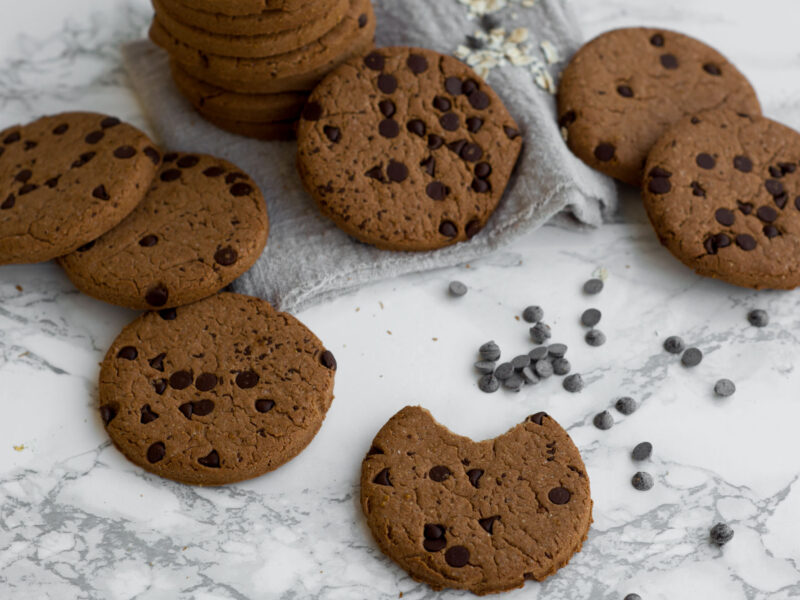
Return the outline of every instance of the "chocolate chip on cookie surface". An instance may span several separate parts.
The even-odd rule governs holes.
[[[800,201],[800,133],[764,117],[743,114],[728,110],[719,110],[681,121],[660,138],[649,154],[642,193],[648,216],[662,243],[680,260],[700,274],[745,287],[792,289],[800,284]]]
[[[559,125],[566,129],[569,148],[587,164],[622,181],[635,185],[640,185],[644,162],[651,147],[670,125],[685,117],[709,109],[725,106],[737,111],[755,115],[760,114],[760,106],[754,90],[744,76],[717,51],[697,40],[676,32],[644,28],[626,28],[607,32],[584,45],[575,55],[563,73],[558,96]]]
[[[477,442],[454,434],[435,421],[429,412],[419,407],[406,407],[390,419],[377,435],[362,465],[361,503],[368,524],[380,548],[412,576],[438,590],[449,587],[485,594],[521,587],[527,579],[542,580],[564,566],[581,547],[590,526],[592,503],[588,477],[579,453],[566,432],[551,418],[540,412],[496,439]]]
[[[187,304],[208,296],[223,288],[252,266],[264,249],[268,233],[268,219],[264,199],[256,184],[234,164],[208,155],[169,153],[164,156],[163,163],[145,198],[122,223],[96,240],[59,259],[68,276],[82,292],[105,301],[135,309],[167,308]]]
[[[314,91],[298,125],[298,166],[304,183],[323,213],[349,234],[362,241],[390,250],[431,250],[471,238],[483,228],[503,194],[523,143],[519,129],[497,95],[465,64],[431,50],[397,47],[380,49],[346,63],[330,75]]]
[[[143,198],[161,160],[160,153],[144,133],[116,118],[94,113],[65,113],[41,118],[27,125],[10,127],[0,132],[0,264],[41,262],[68,253],[96,238],[116,225],[132,211]]]
[[[252,478],[277,468],[300,453],[315,436],[332,401],[336,360],[311,331],[289,314],[277,312],[264,300],[236,294],[224,293],[178,309],[146,313],[125,328],[110,348],[101,367],[99,387],[99,413],[114,444],[135,464],[158,475],[181,482],[200,485],[220,485]]]

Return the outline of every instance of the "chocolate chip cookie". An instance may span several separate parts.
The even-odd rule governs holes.
[[[134,463],[155,474],[184,483],[200,485],[220,485],[252,478],[277,468],[299,454],[316,435],[332,401],[336,360],[311,331],[289,314],[277,312],[264,300],[225,292],[185,307],[146,313],[125,328],[110,348],[101,367],[99,387],[99,412],[108,433],[117,448]]]
[[[623,181],[637,186],[641,183],[643,166],[650,148],[669,126],[683,118],[708,109],[725,106],[737,111],[755,115],[760,114],[760,105],[753,88],[743,75],[718,52],[699,41],[679,33],[659,29],[625,28],[605,33],[586,44],[577,52],[563,73],[558,94],[559,125],[565,130],[569,147],[578,157],[594,168]]]
[[[454,434],[435,421],[429,412],[419,407],[406,407],[390,419],[377,435],[362,465],[361,502],[368,524],[379,547],[413,577],[437,590],[444,588],[465,589],[480,595],[522,587],[526,579],[542,580],[563,567],[582,546],[592,521],[589,479],[579,453],[567,433],[546,413],[537,413],[498,438],[477,442]]]
[[[288,52],[304,46],[313,42],[335,27],[343,18],[349,7],[349,0],[339,0],[338,4],[318,18],[314,19],[308,18],[299,25],[288,29],[277,31],[264,35],[224,34],[213,33],[184,23],[178,18],[159,0],[152,0],[155,11],[155,18],[165,30],[177,39],[181,40],[191,46],[216,55],[241,58],[259,58]]]
[[[160,152],[144,133],[114,117],[91,113],[65,113],[41,118],[27,125],[10,127],[0,132],[0,264],[41,262],[68,253],[96,238],[116,225],[130,213],[143,198],[160,162]]]
[[[684,119],[658,140],[649,155],[643,187],[643,199],[649,217],[661,241],[676,257],[701,275],[718,278],[745,287],[790,289],[800,285],[800,181],[800,133],[767,118],[739,113],[729,110],[719,110]]]
[[[249,16],[258,14],[264,11],[290,11],[307,10],[316,0],[175,0],[186,6],[207,12],[232,16]]]
[[[158,21],[154,20],[149,32],[151,40],[163,48],[193,77],[228,90],[249,93],[276,93],[288,91],[311,90],[325,74],[351,56],[367,51],[374,44],[375,20],[370,0],[350,0],[349,11],[339,24],[321,38],[299,49],[263,58],[242,59],[209,53],[203,49],[192,46],[170,34]]]
[[[437,249],[473,237],[483,228],[502,196],[523,144],[519,128],[495,92],[466,65],[455,59],[426,49],[397,47],[377,49],[366,56],[352,59],[327,76],[312,94],[298,124],[298,167],[304,184],[324,214],[355,239],[386,249],[416,251]]]
[[[268,219],[264,199],[256,184],[234,164],[208,155],[169,153],[143,201],[122,223],[96,240],[59,259],[60,264],[78,289],[87,294],[107,302],[135,309],[148,309],[181,306],[211,295],[226,286],[252,266],[263,250],[268,236]]]

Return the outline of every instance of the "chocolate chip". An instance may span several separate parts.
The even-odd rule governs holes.
[[[430,134],[428,137],[428,149],[435,150],[441,147],[444,143],[444,139],[436,134]]]
[[[167,387],[167,380],[162,378],[158,380],[153,381],[154,392],[158,395],[162,395],[166,391]]]
[[[556,358],[552,364],[554,373],[560,376],[568,374],[571,370],[571,363],[565,358]]]
[[[464,160],[468,162],[475,162],[479,160],[483,157],[483,151],[479,145],[472,143],[467,143],[462,149],[460,153],[460,157]]]
[[[478,178],[474,178],[471,184],[471,189],[477,193],[486,193],[490,191],[491,187],[488,181]]]
[[[714,391],[717,396],[724,397],[729,397],[735,393],[736,387],[734,383],[729,379],[722,378],[717,381],[714,386]]]
[[[113,153],[116,158],[123,159],[127,159],[131,158],[136,154],[136,150],[131,146],[125,145],[117,148]]]
[[[493,361],[481,360],[474,363],[475,369],[483,374],[492,373],[494,372],[496,364]]]
[[[715,211],[715,218],[717,222],[724,226],[732,226],[735,221],[735,217],[734,212],[730,210],[725,208],[720,208]]]
[[[140,424],[147,424],[158,419],[160,415],[151,410],[150,404],[146,404],[141,408],[140,413]]]
[[[461,88],[461,92],[466,95],[471,95],[479,89],[478,83],[473,79],[468,79],[463,82]]]
[[[551,503],[558,505],[563,505],[569,502],[571,497],[571,493],[566,488],[562,487],[557,487],[550,490],[548,494],[548,498]]]
[[[384,183],[385,180],[381,166],[377,166],[368,170],[365,174],[366,176]]]
[[[423,546],[427,552],[438,552],[446,547],[446,540],[442,539],[427,539],[423,541]]]
[[[577,118],[577,116],[574,110],[569,110],[560,117],[558,123],[560,127],[566,127],[574,123]]]
[[[463,546],[458,545],[449,548],[445,553],[445,560],[449,566],[456,568],[460,568],[464,566],[468,563],[470,555],[469,550]]]
[[[659,166],[655,166],[649,171],[648,175],[652,177],[670,178],[673,174],[671,172]]]
[[[212,412],[213,412],[215,405],[213,401],[209,399],[201,399],[201,400],[192,402],[192,411],[194,415],[201,416],[206,416]]]
[[[434,177],[435,173],[436,164],[434,156],[430,156],[422,161],[421,160],[420,166],[424,168],[425,171],[429,176]]]
[[[110,197],[104,185],[101,184],[95,188],[92,192],[92,196],[95,198],[106,201],[110,199]]]
[[[626,98],[630,98],[634,96],[634,93],[631,87],[627,85],[621,85],[617,87],[617,91],[619,95]]]
[[[700,167],[704,169],[709,170],[714,168],[716,163],[715,159],[708,153],[701,153],[696,156],[696,164]]]
[[[731,238],[727,235],[723,233],[720,233],[709,237],[705,240],[704,245],[705,248],[709,254],[716,254],[719,249],[727,247],[731,245]]]
[[[161,181],[166,182],[171,182],[176,180],[181,177],[181,172],[177,169],[167,169],[160,174]]]
[[[516,129],[508,126],[504,126],[503,128],[505,133],[508,138],[512,140],[515,139],[521,135],[519,131],[519,130]]]
[[[748,313],[747,318],[748,322],[753,326],[758,327],[765,327],[769,322],[769,317],[768,313],[764,310],[760,309],[753,309]]]
[[[683,354],[681,358],[681,362],[684,366],[689,367],[693,367],[698,365],[702,362],[703,356],[702,351],[695,347],[687,349]]]
[[[492,171],[491,165],[486,162],[479,162],[475,167],[474,172],[475,176],[481,179],[484,179],[490,175]]]
[[[16,131],[9,134],[3,139],[3,143],[7,145],[18,141],[21,139],[21,135],[19,131]]]
[[[545,341],[551,338],[551,331],[550,326],[543,322],[539,322],[529,329],[529,333],[534,343],[539,344],[545,343]],[[543,357],[547,355],[547,351],[545,347]]]
[[[150,234],[145,236],[139,240],[139,245],[143,247],[150,247],[155,246],[158,242],[158,237],[154,235]]]
[[[49,179],[45,182],[45,185],[49,188],[53,189],[57,186],[60,178],[60,176],[56,176]],[[94,191],[93,194],[94,196]]]
[[[600,279],[594,278],[586,281],[582,288],[584,293],[590,295],[594,295],[600,293],[604,287],[604,282]]]
[[[392,75],[386,74],[382,74],[378,77],[377,84],[379,90],[386,94],[391,94],[395,92],[397,88],[398,84],[397,79]]]
[[[615,148],[612,144],[608,143],[602,143],[595,147],[594,151],[594,155],[596,159],[602,162],[607,162],[613,159],[615,152]]]
[[[155,307],[164,306],[167,302],[169,295],[168,290],[162,285],[158,285],[146,291],[145,299],[148,304]]]
[[[136,348],[132,346],[125,346],[118,351],[117,357],[120,358],[131,361],[135,360],[138,356],[138,352]]]
[[[395,120],[391,119],[385,119],[380,122],[378,127],[380,135],[386,138],[396,138],[399,134],[399,125]]]
[[[703,70],[708,73],[715,76],[719,76],[722,74],[719,66],[713,63],[707,63],[703,65]]]
[[[782,162],[777,164],[784,174],[793,173],[796,171],[797,167],[794,163],[788,163]]]
[[[481,357],[485,360],[493,361],[497,361],[501,355],[501,351],[498,345],[493,341],[489,341],[480,346],[478,352]]]
[[[706,197],[706,192],[704,188],[696,181],[692,181],[690,185],[692,192],[694,196],[702,197]]]
[[[337,362],[332,352],[328,350],[324,350],[320,356],[320,361],[323,366],[331,370],[336,371],[337,369]]]
[[[464,147],[468,142],[464,139],[460,139],[447,144],[448,149],[449,149],[456,154],[459,155]]]
[[[729,542],[734,537],[734,530],[724,523],[716,523],[711,529],[709,534],[710,542],[718,546],[722,546]]]
[[[652,450],[652,444],[649,442],[642,442],[637,444],[632,451],[631,456],[633,460],[640,461],[647,460],[651,456]]]
[[[18,191],[18,195],[21,196],[25,195],[39,188],[38,187],[37,185],[28,183],[28,184],[23,185]]]
[[[553,375],[554,372],[553,367],[551,362],[545,358],[536,361],[533,365],[533,369],[536,375],[540,378],[547,378]]]
[[[527,420],[541,426],[545,417],[548,417],[548,414],[545,412],[538,412],[526,418]]]
[[[582,391],[585,385],[582,378],[580,374],[575,373],[567,376],[563,380],[562,384],[565,390],[572,393],[576,393]]]
[[[756,242],[754,238],[748,234],[738,234],[735,239],[736,243],[742,250],[749,251],[753,250],[757,246]]]
[[[232,185],[229,190],[232,196],[236,197],[240,197],[248,195],[253,192],[253,186],[243,182],[239,182]]]
[[[91,144],[95,144],[102,140],[105,135],[103,131],[93,131],[86,135],[84,139],[86,143]]]
[[[258,374],[251,370],[247,371],[243,371],[237,375],[235,380],[238,387],[242,389],[249,389],[255,387],[259,381],[260,378]]]
[[[364,58],[364,64],[370,69],[376,71],[382,71],[385,66],[385,58],[380,54],[376,52],[372,52]]]
[[[449,478],[453,474],[448,467],[442,465],[438,465],[431,468],[429,472],[429,476],[433,481],[438,482],[442,482]]]
[[[27,151],[34,148],[38,146],[38,143],[33,141],[28,140],[24,142],[24,150]]]
[[[531,360],[528,354],[524,354],[514,357],[511,361],[512,366],[516,371],[520,371],[524,368],[530,366]]]
[[[338,143],[341,138],[341,131],[338,127],[326,125],[323,129],[324,133],[329,140],[334,143]]]
[[[799,211],[800,209],[800,196],[799,196],[797,197],[796,197],[794,202],[795,206]]]
[[[392,486],[389,475],[391,474],[388,468],[385,468],[377,474],[373,480],[373,483],[380,485],[388,486]]]
[[[484,473],[483,469],[471,469],[466,473],[470,483],[473,487],[478,488],[479,486],[479,482]]]
[[[218,454],[216,450],[212,450],[209,454],[203,457],[198,458],[198,463],[209,468],[220,468],[220,459]]]
[[[390,100],[384,100],[379,103],[379,109],[383,116],[388,118],[393,116],[396,111],[396,106],[394,102]]]
[[[510,377],[514,374],[514,367],[509,361],[498,366],[494,374],[499,380],[503,381]]]
[[[322,108],[320,104],[316,102],[312,101],[306,104],[303,110],[302,115],[302,119],[309,121],[318,121],[322,116]]]
[[[445,538],[445,530],[444,526],[436,524],[426,524],[423,529],[423,535],[426,540],[439,540]]]
[[[436,96],[433,101],[433,107],[437,110],[441,112],[446,112],[450,110],[452,106],[450,100],[442,96]]]
[[[654,481],[652,475],[646,472],[637,472],[632,478],[631,482],[633,487],[637,490],[642,491],[647,491],[651,489],[654,485]]]
[[[445,79],[444,86],[446,91],[453,96],[459,96],[462,92],[462,81],[457,77],[448,77]]]
[[[473,133],[477,133],[481,128],[484,122],[481,118],[477,117],[470,117],[466,119],[466,125],[469,132]]]
[[[685,345],[683,340],[678,336],[670,336],[664,341],[663,346],[666,351],[673,354],[680,354],[684,349]]]
[[[71,166],[73,168],[79,168],[83,166],[89,162],[96,154],[95,152],[88,152],[80,155],[79,158],[74,161]]]
[[[102,120],[100,124],[101,128],[106,129],[111,128],[120,124],[122,122],[118,118],[114,117],[107,117]]]
[[[764,226],[762,231],[767,238],[771,239],[780,235],[779,229],[773,225]]]
[[[150,367],[163,373],[164,369],[163,361],[166,356],[166,353],[161,353],[148,361]]]
[[[778,178],[783,177],[784,173],[783,172],[779,167],[775,166],[769,166],[768,171],[772,177]]]
[[[772,198],[775,203],[780,209],[784,208],[788,200],[788,193],[784,192]]]
[[[218,379],[216,375],[212,373],[205,372],[198,376],[195,382],[195,387],[200,391],[209,391],[213,389],[218,383]]]
[[[230,246],[226,246],[217,250],[214,255],[215,262],[222,266],[229,266],[235,264],[238,259],[238,252]]]
[[[500,386],[500,382],[496,376],[492,373],[488,373],[481,377],[478,382],[478,386],[480,390],[486,393],[493,393],[497,391]]]
[[[660,56],[660,61],[662,66],[667,69],[678,69],[678,62],[677,58],[672,54],[665,54]]]
[[[199,161],[199,157],[192,155],[185,155],[178,159],[177,166],[184,169],[189,168],[196,166]]]
[[[487,533],[492,534],[493,532],[493,527],[495,522],[501,518],[498,516],[493,516],[479,519],[478,523]]]
[[[756,213],[758,218],[763,221],[767,223],[772,223],[777,219],[778,215],[777,211],[771,207],[767,206],[762,206],[757,209]]]
[[[154,165],[158,165],[161,159],[159,152],[154,148],[150,146],[146,146],[143,152],[148,158],[150,158]]]
[[[63,135],[69,129],[69,125],[65,123],[63,123],[54,128],[52,132],[55,135]]]
[[[168,321],[173,320],[177,318],[177,310],[174,308],[171,308],[158,311],[159,316],[164,320]]]
[[[452,112],[448,112],[441,116],[439,120],[442,127],[446,130],[450,131],[454,131],[458,129],[460,125],[460,121],[459,116]]]
[[[99,410],[101,418],[106,426],[118,415],[118,409],[114,406],[109,404],[107,405],[102,405]]]
[[[752,203],[745,203],[737,200],[737,204],[739,209],[743,214],[748,215],[752,213],[754,207]]]
[[[165,444],[162,442],[157,442],[148,447],[146,456],[148,461],[152,464],[161,461],[165,457],[166,451]]]
[[[580,320],[583,325],[587,327],[593,327],[599,323],[601,319],[602,315],[601,311],[595,308],[591,308],[584,311],[581,316]]]
[[[185,389],[191,385],[194,379],[192,374],[190,371],[182,370],[172,374],[169,379],[169,384],[173,389],[180,390]]]
[[[440,225],[439,230],[440,234],[444,235],[445,237],[452,238],[456,237],[458,235],[458,231],[457,227],[453,222],[449,221],[443,221]]]
[[[425,123],[421,120],[417,119],[413,119],[407,123],[407,130],[412,133],[421,137],[425,135],[426,131]]]
[[[607,409],[595,415],[593,419],[593,423],[595,427],[601,430],[608,430],[613,427],[614,423],[613,417]]]
[[[439,201],[443,200],[446,196],[448,191],[447,187],[441,182],[437,181],[431,181],[426,187],[426,193],[430,198],[434,200]]]
[[[784,189],[783,185],[780,181],[772,179],[765,180],[765,187],[770,194],[774,197],[779,196],[784,193]]]
[[[633,414],[637,410],[638,406],[637,402],[633,398],[629,397],[621,397],[616,401],[615,406],[616,410],[622,414],[627,416]]]
[[[366,14],[360,14],[358,18],[358,22],[359,28],[363,28],[362,29],[366,26],[368,22],[368,18]]]
[[[671,192],[671,183],[669,179],[662,177],[653,177],[648,184],[648,189],[651,193],[661,195]]]
[[[482,91],[477,90],[469,94],[468,98],[470,105],[474,108],[478,110],[482,110],[487,109],[490,103],[489,96]]]
[[[658,47],[663,47],[665,42],[664,38],[662,34],[654,34],[650,39],[651,46],[652,45]]]
[[[417,54],[410,54],[406,62],[409,69],[415,74],[419,74],[425,72],[428,68],[428,64],[427,60],[424,56]]]
[[[394,161],[390,161],[387,170],[387,175],[390,180],[398,183],[403,181],[407,178],[409,173],[408,169],[404,163]]]
[[[270,411],[275,405],[275,401],[268,399],[257,399],[255,403],[255,408],[257,412],[262,413],[266,413]]]
[[[177,408],[186,418],[191,420],[193,411],[193,407],[191,401],[186,403],[182,404]]]

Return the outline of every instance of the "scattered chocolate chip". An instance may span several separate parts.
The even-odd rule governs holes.
[[[209,454],[203,457],[198,458],[198,463],[209,468],[220,468],[220,459],[217,450],[212,450]]]
[[[629,397],[621,397],[616,401],[615,406],[616,410],[622,414],[627,416],[633,414],[637,410],[638,406],[637,402],[633,398]]]
[[[556,505],[563,505],[569,502],[571,497],[571,493],[566,488],[562,487],[557,487],[550,490],[548,494],[548,498],[550,502]]]
[[[464,566],[468,563],[470,555],[469,550],[463,546],[457,545],[449,548],[445,553],[445,560],[449,566],[456,568],[460,568]]]
[[[572,393],[576,393],[581,391],[584,387],[584,383],[581,375],[576,373],[577,374],[572,374],[565,377],[562,384],[565,390]]]
[[[373,483],[380,485],[388,486],[392,486],[389,475],[391,474],[388,468],[385,468],[377,474],[373,480]]]
[[[663,47],[665,42],[664,37],[662,34],[654,34],[650,39],[651,46],[652,45],[658,47]]]
[[[769,321],[769,316],[767,312],[761,309],[753,309],[748,313],[747,318],[748,322],[753,326],[758,327],[764,327],[768,325]]]
[[[106,129],[111,128],[120,124],[122,122],[118,118],[114,117],[107,117],[102,120],[100,124],[101,128]]]
[[[582,324],[587,327],[593,327],[599,323],[601,319],[602,315],[601,311],[594,308],[590,308],[583,312],[580,319]]]
[[[449,283],[448,289],[450,294],[455,297],[459,297],[463,296],[467,293],[468,289],[466,285],[459,281],[453,281]]]
[[[614,423],[613,417],[607,409],[595,415],[593,419],[593,423],[598,429],[603,430],[607,430],[613,427]]]
[[[479,233],[482,227],[479,221],[476,219],[468,222],[465,228],[465,234],[468,239],[472,239],[478,233]]]
[[[320,104],[316,102],[312,101],[306,104],[303,110],[302,115],[302,119],[309,121],[318,121],[322,116],[322,108]]]
[[[260,378],[258,374],[251,370],[247,371],[243,371],[237,375],[235,381],[237,386],[242,389],[247,389],[255,387],[258,383]]]
[[[620,85],[616,88],[619,95],[626,98],[630,98],[634,96],[633,90],[630,86],[626,85]]]
[[[585,334],[585,340],[587,344],[594,347],[598,347],[606,343],[606,336],[601,330],[592,329]]]
[[[493,527],[495,522],[501,518],[498,516],[493,516],[479,519],[479,524],[487,533],[492,534],[493,532]]]
[[[717,396],[724,397],[729,397],[735,393],[736,389],[734,382],[729,379],[724,378],[717,381],[714,386],[714,391]]]
[[[193,407],[191,402],[187,402],[181,405],[177,408],[186,418],[191,420],[193,411]]]
[[[503,381],[510,377],[514,374],[514,367],[510,362],[506,362],[499,365],[494,373],[495,377],[500,380]]]
[[[711,543],[712,543],[718,546],[722,546],[729,542],[734,537],[734,530],[724,523],[717,523],[711,528],[709,536]]]
[[[402,183],[408,176],[409,172],[405,164],[391,160],[387,168],[387,175],[390,181]]]
[[[192,155],[186,155],[179,158],[177,162],[177,166],[183,169],[191,168],[197,165],[199,161],[199,157]]]
[[[726,226],[730,226],[734,224],[735,218],[733,211],[725,208],[720,208],[715,211],[715,217],[716,221],[722,225]]]
[[[60,177],[61,176],[56,176],[49,179],[45,182],[45,185],[49,188],[53,189],[53,188],[57,187]],[[93,194],[94,196],[94,191]],[[104,198],[99,198],[102,199]]]
[[[136,154],[136,150],[131,146],[126,145],[118,147],[116,150],[115,148],[113,155],[117,158],[122,159],[127,159],[132,158]]]
[[[498,378],[492,373],[488,373],[481,377],[478,382],[478,386],[481,391],[485,393],[493,393],[498,390],[500,386],[500,382]]]
[[[749,157],[742,155],[737,155],[733,161],[734,168],[742,172],[748,173],[752,171],[753,165],[751,160]]]
[[[522,317],[526,322],[531,323],[537,323],[541,321],[544,317],[544,313],[543,309],[539,306],[532,305],[525,308],[522,313]]]
[[[63,123],[54,128],[52,132],[55,135],[63,135],[69,129],[69,125],[65,123]]]
[[[585,282],[583,286],[583,291],[585,294],[594,295],[599,293],[604,289],[604,284],[601,279],[593,278]]]
[[[143,247],[150,247],[155,246],[158,242],[158,236],[150,234],[145,236],[139,240],[139,245]]]
[[[268,399],[258,399],[255,403],[255,408],[257,412],[262,413],[266,413],[270,411],[275,405],[275,401]]]
[[[484,374],[493,373],[495,369],[496,363],[492,361],[481,360],[474,363],[475,369]]]
[[[771,239],[779,236],[781,233],[779,229],[773,225],[765,225],[762,230],[765,236],[769,239]]]
[[[684,366],[689,367],[693,367],[699,365],[703,359],[703,355],[702,351],[695,347],[691,347],[686,350],[683,354],[681,358],[681,362]]]
[[[7,145],[18,141],[21,139],[21,135],[19,131],[16,131],[9,134],[3,139],[3,143]]]
[[[491,187],[488,181],[478,178],[474,178],[471,184],[471,189],[477,193],[486,193],[490,191]]]
[[[190,371],[182,370],[172,374],[169,379],[169,384],[173,389],[180,390],[185,389],[191,385],[194,379],[193,375]]]
[[[647,491],[651,489],[654,485],[654,481],[653,476],[646,472],[637,472],[632,478],[631,482],[633,487],[637,490],[642,491]]]
[[[436,162],[434,156],[430,156],[420,162],[420,166],[424,168],[425,171],[429,176],[434,177],[435,175]]]
[[[569,360],[565,358],[556,358],[552,364],[554,373],[560,376],[567,375],[571,370],[571,364]]]
[[[200,391],[209,391],[213,389],[218,383],[218,379],[216,375],[212,373],[205,372],[198,376],[195,382],[195,387]]]
[[[140,413],[140,424],[147,424],[158,419],[160,415],[151,410],[150,404],[146,404],[141,408]]]
[[[467,142],[465,139],[460,139],[447,144],[448,149],[449,149],[456,154],[460,154],[463,148],[466,146]]]
[[[784,192],[772,198],[775,203],[780,209],[784,208],[788,200],[788,193]]]
[[[551,376],[554,374],[554,370],[552,364],[549,360],[545,359],[541,359],[536,361],[533,365],[533,369],[535,374],[540,378],[546,378]]]
[[[607,162],[613,159],[615,152],[615,148],[612,144],[606,143],[602,143],[595,147],[594,151],[594,155],[596,159],[602,162]]]
[[[479,160],[483,157],[483,151],[479,145],[472,143],[467,143],[462,149],[459,154],[462,159],[468,162],[475,162]],[[489,167],[490,172],[492,167]]]
[[[425,135],[426,131],[426,127],[424,122],[418,119],[413,119],[407,123],[407,130],[412,133],[421,137]]]
[[[399,134],[399,125],[395,120],[391,119],[383,119],[379,124],[378,128],[380,135],[386,138],[396,138]]]
[[[368,19],[367,15],[363,13],[359,15],[358,20],[358,26],[363,29],[367,24],[368,23]]]
[[[678,336],[669,336],[664,342],[663,346],[666,351],[672,354],[678,354],[682,353],[685,347],[684,341]]]
[[[483,91],[478,90],[469,94],[468,97],[469,102],[472,107],[478,110],[483,110],[489,107],[490,101],[489,96]],[[463,85],[462,88],[463,91]]]
[[[756,213],[758,218],[763,221],[767,223],[772,223],[777,219],[778,215],[777,211],[771,207],[767,206],[762,206],[757,209]]]
[[[150,158],[154,165],[158,165],[161,159],[160,153],[154,148],[150,146],[144,147],[143,153],[149,158]]]
[[[393,116],[396,111],[396,106],[394,102],[390,100],[382,100],[379,104],[379,109],[383,116],[388,118]]]
[[[364,58],[364,64],[370,69],[376,71],[382,71],[385,66],[385,58],[380,54],[376,52],[372,52]]]
[[[459,96],[462,92],[462,81],[457,77],[452,77],[452,76],[445,79],[444,85],[445,89],[449,94],[453,96]]]
[[[678,59],[672,54],[665,54],[660,56],[660,62],[663,67],[667,69],[677,69],[679,65],[678,64]]]
[[[704,188],[696,181],[692,181],[690,185],[692,192],[694,196],[702,197],[706,197],[706,192]]]
[[[447,467],[442,465],[438,465],[431,468],[429,472],[429,476],[433,481],[438,482],[442,482],[448,479],[452,474],[451,470]]]
[[[444,143],[444,139],[436,134],[430,134],[428,137],[428,149],[435,150],[441,147]]]
[[[780,178],[783,177],[784,173],[783,172],[779,167],[775,166],[769,166],[768,171],[772,177],[776,178]]]
[[[536,344],[540,344],[544,343],[551,338],[551,331],[550,326],[542,322],[537,323],[529,329],[529,333],[531,338]]]
[[[548,414],[545,412],[538,412],[530,416],[529,416],[527,420],[541,426],[545,417],[548,417]]]
[[[337,362],[332,352],[325,350],[320,356],[320,361],[323,366],[331,370],[337,370]]]
[[[38,186],[34,184],[28,183],[24,185],[18,190],[18,195],[21,196],[25,195],[34,191],[39,188],[38,187]]]
[[[149,446],[146,454],[148,462],[152,463],[156,463],[160,461],[165,457],[166,451],[165,444],[162,442],[157,442]]]
[[[772,179],[765,180],[765,187],[770,194],[774,197],[779,196],[784,193],[784,189],[783,185],[780,181]]]
[[[217,250],[214,255],[214,259],[216,263],[222,266],[230,266],[236,263],[238,259],[238,252],[230,246],[226,246]]]
[[[716,163],[715,159],[708,153],[701,153],[696,156],[696,164],[700,167],[704,169],[709,170],[714,168]]]
[[[448,112],[441,116],[439,120],[440,124],[445,130],[450,131],[456,131],[460,126],[460,121],[459,116],[452,112]]]
[[[161,181],[166,182],[171,182],[176,180],[181,177],[181,172],[177,169],[167,169],[160,174]]]
[[[425,72],[428,68],[428,64],[427,60],[424,56],[417,54],[410,54],[406,62],[409,69],[415,74],[419,74]]]
[[[431,181],[426,187],[426,193],[430,198],[434,200],[439,201],[443,200],[446,196],[448,191],[447,187],[441,182],[437,181]],[[447,236],[452,238],[455,234],[454,232],[453,236]],[[441,226],[440,229],[441,232]]]
[[[368,170],[365,175],[370,178],[375,179],[381,182],[385,182],[385,178],[383,174],[382,168],[381,166],[377,166]]]
[[[324,133],[329,140],[334,143],[338,143],[341,138],[341,132],[338,127],[326,125],[323,129]]]
[[[485,360],[493,361],[497,361],[501,356],[501,352],[499,346],[493,341],[489,341],[480,346],[478,351],[480,356]]]
[[[652,193],[656,194],[661,195],[671,192],[671,183],[669,179],[662,177],[652,177],[648,184],[648,190]]]
[[[101,184],[95,188],[92,192],[92,197],[105,201],[109,201],[110,197],[104,185]]]
[[[473,487],[478,488],[479,486],[479,482],[484,473],[483,469],[472,469],[466,472],[467,476],[470,483]]]
[[[631,456],[633,460],[640,461],[647,460],[651,456],[653,445],[649,442],[642,442],[637,444],[632,451]]]
[[[484,123],[482,119],[478,117],[470,117],[466,119],[466,124],[468,131],[472,133],[476,133],[480,130]]]
[[[397,88],[398,84],[397,79],[392,75],[386,74],[382,74],[378,76],[377,85],[379,90],[386,94],[391,94],[395,92]]]
[[[737,201],[737,205],[739,209],[743,214],[748,215],[752,213],[754,207],[752,203],[748,203]]]
[[[192,411],[194,415],[201,416],[206,416],[212,412],[213,412],[215,405],[213,401],[209,399],[201,399],[201,400],[192,402]]]
[[[117,357],[120,358],[131,361],[135,360],[138,356],[138,352],[136,348],[132,346],[125,346],[118,351]]]
[[[168,290],[162,285],[158,285],[146,291],[145,300],[151,306],[157,307],[164,306],[167,302],[169,295]]]
[[[167,387],[167,380],[162,378],[158,380],[153,381],[154,392],[158,395],[162,395],[166,391]]]
[[[738,234],[735,239],[736,243],[742,250],[749,251],[753,250],[756,246],[756,242],[754,238],[748,234]]]

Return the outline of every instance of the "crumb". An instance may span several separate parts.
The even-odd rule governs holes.
[[[19,444],[21,445],[14,445],[13,448],[15,451],[20,452],[24,450],[26,448],[24,444]]]
[[[392,335],[392,332],[389,330],[387,330],[387,334],[390,335]]]
[[[382,310],[384,309],[384,305],[382,301],[379,301],[379,305]]]
[[[17,291],[21,292],[23,291],[23,287],[20,285],[18,284],[14,287],[18,290]]]
[[[435,342],[438,341],[438,337],[433,337],[432,340],[433,341]]]

